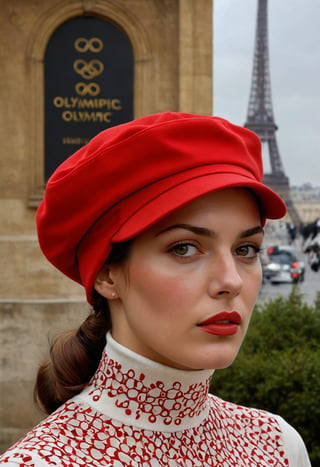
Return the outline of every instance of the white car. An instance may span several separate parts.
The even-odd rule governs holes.
[[[303,262],[298,260],[291,246],[272,246],[267,249],[268,261],[264,264],[263,269],[264,278],[268,279],[272,284],[281,283],[296,283],[304,281],[305,267]]]

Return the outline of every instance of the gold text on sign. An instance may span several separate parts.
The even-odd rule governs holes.
[[[104,123],[109,123],[111,122],[111,118],[112,112],[99,112],[77,111],[73,111],[67,110],[62,113],[62,117],[64,121],[69,122],[92,122],[96,123],[97,122],[101,123],[106,122]]]
[[[119,98],[88,98],[70,97],[56,96],[53,100],[53,104],[56,108],[75,109],[102,109],[104,108],[108,110],[122,110],[121,102]]]
[[[65,144],[76,145],[84,145],[88,143],[89,143],[90,139],[89,138],[77,137],[66,136],[62,138],[62,144],[67,145]]]

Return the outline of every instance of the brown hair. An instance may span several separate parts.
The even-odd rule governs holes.
[[[37,403],[46,413],[50,414],[62,404],[80,392],[87,385],[97,369],[106,343],[106,334],[111,328],[111,322],[108,303],[107,299],[102,296],[94,289],[92,295],[92,303],[93,307],[89,315],[78,329],[65,332],[54,339],[51,345],[49,358],[42,363],[38,371],[34,391],[34,396]],[[115,244],[106,262],[110,264],[123,263],[129,255],[132,240],[126,242]]]

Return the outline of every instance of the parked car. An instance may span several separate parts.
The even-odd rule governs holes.
[[[288,246],[272,246],[267,249],[267,256],[266,261],[262,264],[263,270],[263,278],[269,280],[272,284],[281,283],[296,283],[304,281],[305,267],[304,263],[297,258],[292,247]]]

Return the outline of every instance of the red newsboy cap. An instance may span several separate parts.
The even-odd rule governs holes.
[[[90,304],[93,284],[97,273],[105,262],[114,243],[131,239],[168,214],[201,196],[210,192],[230,187],[248,187],[256,194],[263,218],[277,219],[285,216],[286,208],[280,197],[262,183],[263,172],[260,140],[256,134],[249,130],[217,117],[171,112],[167,112],[147,116],[104,130],[60,165],[49,179],[43,200],[37,212],[37,227],[40,246],[44,254],[52,264],[66,275],[84,286]]]

